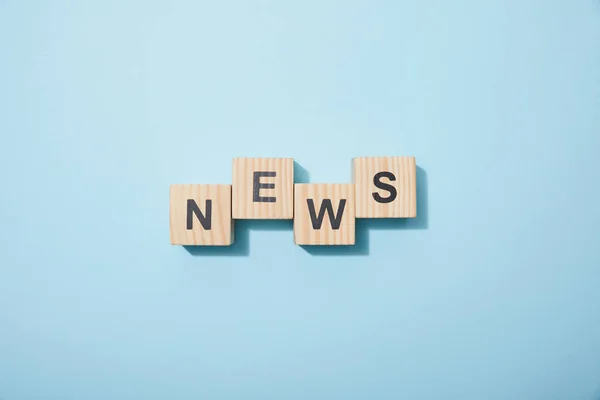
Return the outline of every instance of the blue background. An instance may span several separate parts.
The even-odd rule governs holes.
[[[0,202],[0,399],[47,399],[599,399],[600,395],[600,160],[600,3],[591,0],[325,1],[186,1],[4,1],[0,5],[0,176],[3,186]],[[230,183],[233,156],[294,157],[298,182],[349,182],[352,156],[414,155],[418,164],[419,218],[410,221],[358,222],[358,243],[354,248],[313,250],[293,245],[292,222],[239,222],[236,245],[226,250],[187,249],[169,244],[168,189],[171,183]]]

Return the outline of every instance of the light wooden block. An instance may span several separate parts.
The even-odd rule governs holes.
[[[233,203],[232,214],[234,219],[292,219],[294,210],[293,203],[294,179],[294,162],[292,158],[233,158]]]
[[[300,245],[355,245],[355,184],[295,184],[294,203],[294,243]]]
[[[356,186],[356,218],[416,218],[416,162],[414,157],[359,157],[353,159],[353,181]]]
[[[233,221],[231,215],[231,185],[225,184],[177,184],[170,187],[170,232],[171,244],[178,245],[223,246],[231,245],[234,240]]]

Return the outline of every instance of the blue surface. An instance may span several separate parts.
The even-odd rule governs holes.
[[[3,1],[0,5],[0,166],[3,188],[0,203],[0,399],[349,399],[598,400],[600,396],[600,158],[600,5],[597,1],[515,0],[292,2]],[[293,244],[291,222],[244,222],[237,225],[238,243],[227,251],[187,249],[169,244],[168,189],[171,183],[230,183],[233,156],[295,157],[299,179],[312,182],[349,182],[351,157],[364,155],[414,155],[419,167],[419,217],[414,221],[358,223],[358,245],[350,249],[308,250]]]

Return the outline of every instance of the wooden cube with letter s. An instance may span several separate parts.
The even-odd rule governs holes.
[[[417,213],[416,204],[416,162],[414,157],[358,157],[353,159],[352,166],[353,181],[356,186],[356,218],[415,218]]]

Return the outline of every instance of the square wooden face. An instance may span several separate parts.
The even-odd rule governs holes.
[[[292,158],[234,158],[233,163],[233,199],[232,214],[234,219],[292,219],[294,210],[293,202],[294,180],[294,163]]]
[[[233,223],[231,215],[231,185],[178,184],[170,186],[170,235],[172,244],[183,245],[222,246],[230,245],[234,242]]]
[[[356,186],[356,218],[416,218],[416,162],[414,157],[358,157],[353,160],[353,181]]]
[[[354,184],[296,184],[294,191],[294,242],[299,245],[355,245],[355,191]]]

